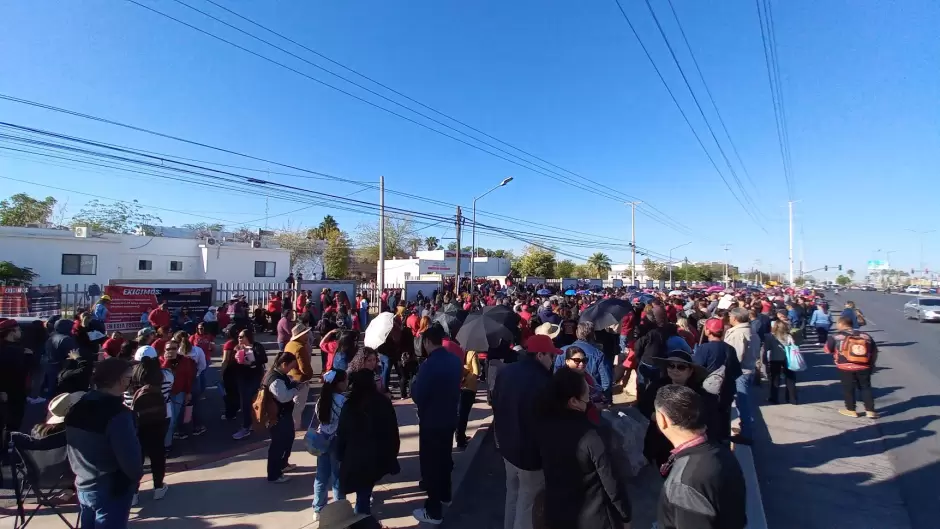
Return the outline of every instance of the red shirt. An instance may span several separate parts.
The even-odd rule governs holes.
[[[459,359],[461,360],[462,364],[466,361],[464,352],[462,348],[456,343],[445,337],[442,343],[442,347],[449,352],[453,354]]]
[[[282,310],[282,304],[281,299],[275,296],[268,300],[267,307],[267,312],[272,313],[280,313]]]
[[[183,393],[188,394],[192,393],[192,387],[195,379],[196,371],[196,362],[187,356],[181,355],[177,357],[178,362],[172,370],[174,377],[174,381],[170,391],[171,395]],[[161,357],[161,368],[170,369],[170,363],[165,357]]]
[[[305,294],[300,294],[296,301],[296,312],[302,312],[306,310],[307,298]]]
[[[192,345],[200,347],[205,353],[207,362],[209,362],[214,349],[215,343],[214,344],[215,337],[209,334],[198,334],[198,333],[191,336],[189,340]]]
[[[157,338],[151,345],[157,352],[160,357],[162,358],[164,354],[166,344],[167,344],[168,340],[163,338]]]
[[[117,357],[125,340],[122,338],[108,338],[103,344],[103,348],[108,357]]]
[[[227,312],[223,311],[220,311],[217,316],[218,324],[220,330],[226,327],[231,323],[231,319]]]
[[[412,313],[406,320],[406,324],[409,329],[411,329],[413,334],[417,336],[420,324],[420,319],[416,313]]]
[[[532,315],[529,311],[524,309],[519,314],[520,318],[526,322],[530,321]]]
[[[170,314],[168,311],[158,308],[151,311],[148,316],[148,321],[153,328],[157,329],[170,326]]]

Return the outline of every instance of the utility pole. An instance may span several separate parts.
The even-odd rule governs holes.
[[[378,295],[380,296],[385,287],[385,230],[386,224],[384,198],[384,176],[380,176],[379,187],[380,194],[379,201],[379,212],[380,216],[379,229],[379,257],[378,280]]]
[[[631,276],[631,285],[636,286],[636,236],[635,229],[636,225],[635,220],[636,206],[643,203],[639,201],[627,202],[632,207],[631,224],[632,237],[631,238],[632,257]]]
[[[725,258],[725,271],[724,273],[726,282],[729,287],[731,283],[731,279],[729,275],[729,271],[728,252],[730,249],[731,244],[724,244],[724,250],[726,255]]]
[[[461,207],[457,205],[456,218],[456,261],[455,270],[456,274],[455,289],[455,295],[459,295],[461,275],[461,236],[462,216]]]
[[[793,244],[793,207],[794,201],[788,201],[789,219],[789,282],[791,286],[794,284],[794,267]]]

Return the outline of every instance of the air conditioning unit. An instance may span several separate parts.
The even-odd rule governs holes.
[[[217,244],[217,240],[215,238],[209,237],[207,237],[205,243],[206,241],[206,245],[210,246],[215,245]]]
[[[260,248],[263,246],[262,245],[261,241],[260,241],[255,240],[251,241],[251,247],[254,248]]]
[[[74,228],[74,236],[78,238],[87,238],[89,235],[89,229],[83,226],[79,226]]]

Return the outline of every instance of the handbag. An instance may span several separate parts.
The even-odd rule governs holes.
[[[786,353],[787,369],[791,371],[798,372],[804,371],[807,367],[806,362],[800,351],[798,345],[793,344],[785,346]]]
[[[320,456],[328,452],[333,436],[331,435],[324,434],[318,431],[318,428],[310,427],[307,431],[304,438],[307,452],[315,456]]]

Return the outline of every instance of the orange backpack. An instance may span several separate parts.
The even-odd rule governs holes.
[[[850,363],[864,365],[869,365],[872,363],[871,346],[871,338],[865,334],[850,334],[844,338],[841,345],[840,354]]]

